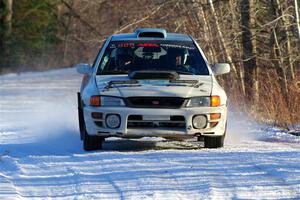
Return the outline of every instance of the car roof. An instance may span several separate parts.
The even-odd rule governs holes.
[[[189,35],[185,34],[171,33],[166,33],[168,32],[164,29],[152,28],[138,28],[140,29],[136,29],[134,33],[128,33],[118,34],[112,35],[111,41],[118,41],[131,40],[135,41],[144,40],[158,40],[177,41],[192,41],[192,39]],[[140,36],[143,34],[148,34],[148,36]],[[150,35],[153,34],[155,35]]]

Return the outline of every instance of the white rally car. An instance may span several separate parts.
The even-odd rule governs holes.
[[[85,64],[80,64],[76,66],[78,72],[84,75],[78,99],[78,107],[80,131],[84,149],[89,150],[101,149],[103,140],[109,137],[133,138],[150,137],[161,137],[173,139],[184,139],[194,137],[200,139],[204,138],[205,148],[217,148],[223,146],[227,121],[227,97],[224,91],[215,79],[215,75],[223,74],[230,72],[230,65],[225,63],[215,64],[211,68],[201,49],[191,36],[183,34],[168,33],[163,29],[155,29],[145,28],[137,29],[134,33],[113,35],[108,38],[101,48],[92,66]]]

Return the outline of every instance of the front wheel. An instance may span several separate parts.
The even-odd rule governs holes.
[[[85,151],[100,150],[102,149],[102,144],[104,140],[104,137],[96,136],[92,136],[88,135],[86,129],[85,125],[83,112],[82,107],[82,103],[80,93],[77,93],[78,101],[78,115],[79,123],[80,135],[80,139],[83,140],[83,147]]]
[[[212,137],[206,136],[204,138],[204,147],[207,148],[219,148],[224,146],[224,141],[225,135],[221,136],[216,136]]]
[[[99,136],[91,136],[86,133],[86,130],[85,133],[83,140],[83,147],[85,151],[100,150],[102,149],[102,144],[104,140],[104,138]]]

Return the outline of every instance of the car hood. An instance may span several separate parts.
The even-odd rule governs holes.
[[[131,79],[126,75],[102,75],[100,76],[96,76],[96,83],[100,94],[103,95],[121,97],[151,96],[160,97],[180,97],[187,98],[195,96],[210,96],[212,89],[212,76],[182,75],[181,74],[179,80],[195,80],[196,84],[186,83],[170,83],[169,80],[137,80],[138,83],[134,84],[116,84],[110,85],[109,82],[114,81],[130,81]]]

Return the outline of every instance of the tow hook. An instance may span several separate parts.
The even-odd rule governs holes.
[[[195,133],[195,135],[193,136],[197,137],[201,137],[202,136],[201,133]]]

